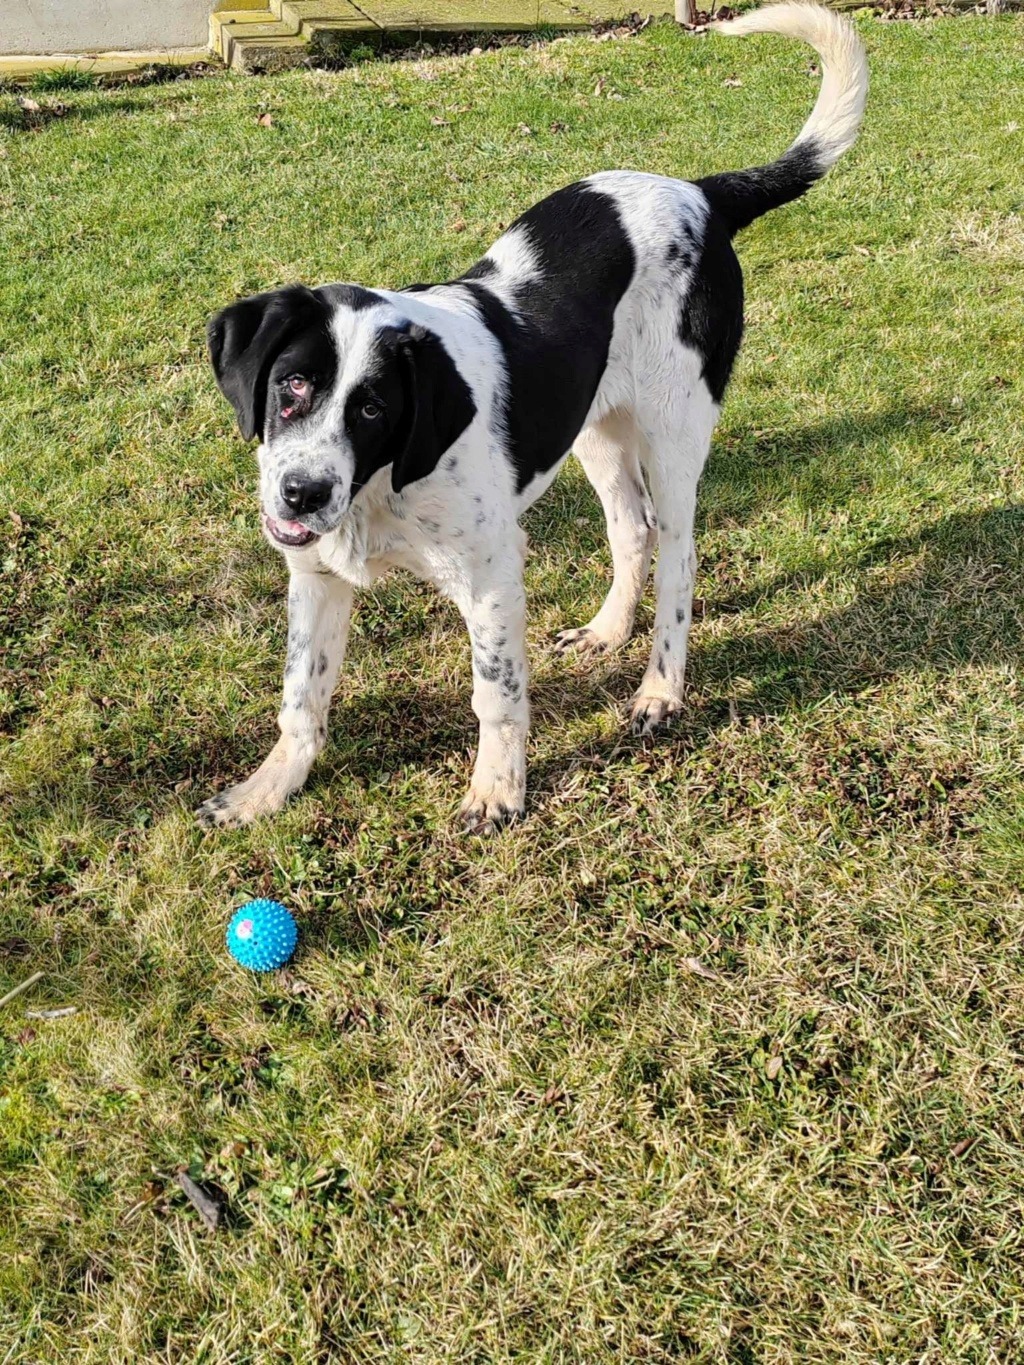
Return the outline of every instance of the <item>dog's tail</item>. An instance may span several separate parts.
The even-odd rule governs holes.
[[[772,32],[803,40],[816,50],[821,59],[823,79],[815,107],[794,143],[781,158],[768,165],[709,176],[697,182],[712,206],[734,234],[765,213],[803,195],[855,141],[863,115],[868,85],[868,74],[864,48],[852,24],[819,5],[786,1],[714,25],[715,32],[738,36],[759,32]]]

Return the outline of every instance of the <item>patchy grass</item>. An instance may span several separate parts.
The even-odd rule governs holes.
[[[46,93],[73,90],[83,90],[95,88],[98,79],[91,71],[78,67],[64,67],[40,71],[34,74],[30,83],[31,89],[38,93]]]
[[[247,773],[270,743],[284,640],[283,571],[256,531],[253,466],[203,360],[204,319],[234,295],[295,278],[393,284],[456,273],[540,193],[603,165],[692,174],[764,160],[793,137],[818,89],[807,52],[777,40],[693,40],[667,27],[624,42],[570,41],[462,60],[116,91],[62,91],[63,117],[26,122],[8,99],[0,160],[4,401],[0,442],[0,992],[41,968],[46,980],[0,1013],[0,1360],[15,1363],[415,1361],[1014,1362],[1024,1338],[1024,990],[1022,986],[1024,477],[1021,470],[1022,130],[1010,117],[1021,86],[1024,27],[1014,19],[866,27],[874,84],[864,139],[823,187],[744,234],[751,330],[702,489],[700,619],[693,634],[691,711],[671,738],[648,746],[624,735],[619,708],[641,673],[646,636],[597,672],[551,657],[550,635],[589,616],[609,580],[599,509],[575,467],[529,517],[535,719],[528,822],[493,843],[458,837],[451,824],[473,745],[467,646],[456,613],[422,586],[396,576],[362,600],[328,749],[307,792],[275,823],[204,838],[190,809],[213,788]],[[293,905],[304,928],[295,970],[258,980],[231,964],[222,937],[232,906],[259,892]],[[209,1235],[170,1178],[181,1163],[228,1196],[228,1225]],[[24,1009],[68,1006],[75,1016],[29,1020]]]

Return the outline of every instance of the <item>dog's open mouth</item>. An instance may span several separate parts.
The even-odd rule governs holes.
[[[317,534],[296,521],[279,521],[264,513],[264,521],[267,531],[274,541],[281,545],[289,547],[301,547],[312,543],[320,538]]]

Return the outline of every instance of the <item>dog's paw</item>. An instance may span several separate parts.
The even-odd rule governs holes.
[[[554,641],[555,653],[564,654],[574,653],[583,658],[595,658],[617,648],[621,642],[607,638],[590,625],[578,628],[568,629],[559,632]]]
[[[630,727],[633,734],[643,736],[650,735],[669,728],[682,709],[682,703],[679,699],[647,694],[640,692],[634,697],[630,712]]]
[[[512,780],[497,781],[489,791],[485,791],[474,783],[463,800],[460,809],[460,819],[466,832],[474,834],[489,835],[521,820],[525,814],[525,794],[520,784]]]
[[[243,827],[262,817],[274,814],[283,808],[288,795],[263,783],[258,784],[252,779],[214,795],[197,808],[195,814],[197,822],[205,829]]]
[[[603,654],[609,648],[608,643],[593,632],[589,626],[561,630],[555,638],[553,647],[556,653],[563,654],[574,652],[582,656]]]

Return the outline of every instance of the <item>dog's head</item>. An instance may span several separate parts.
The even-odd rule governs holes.
[[[218,314],[207,328],[210,354],[219,387],[232,404],[244,439],[260,438],[261,495],[266,531],[277,544],[298,548],[337,528],[357,493],[379,469],[391,466],[391,484],[395,492],[430,473],[476,415],[472,394],[437,334],[408,321],[389,299],[354,286],[336,285],[314,289],[292,286],[241,300]]]

